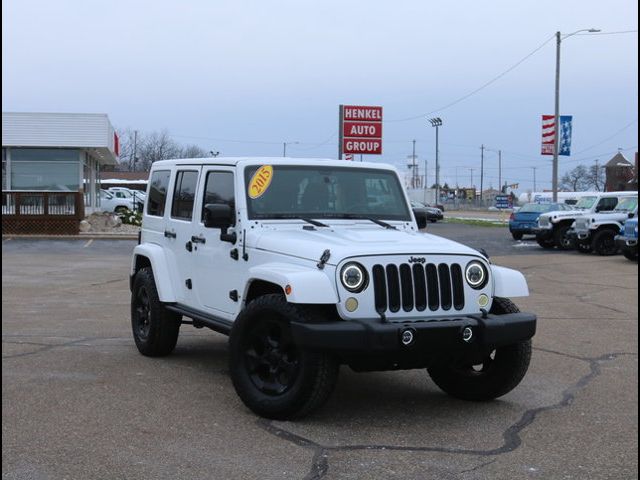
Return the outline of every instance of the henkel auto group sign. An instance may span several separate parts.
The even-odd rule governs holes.
[[[382,107],[376,106],[362,106],[340,105],[340,143],[339,147],[340,159],[345,154],[374,154],[378,155],[382,154]]]

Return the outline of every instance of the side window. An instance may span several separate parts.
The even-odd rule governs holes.
[[[162,217],[164,215],[166,199],[170,176],[171,171],[160,170],[158,171],[154,171],[151,177],[150,182],[149,198],[147,204],[147,214],[149,215]]]
[[[613,210],[616,206],[619,200],[615,197],[609,197],[607,198],[602,198],[599,202],[597,207],[599,211],[609,211]]]
[[[212,171],[207,173],[201,216],[201,220],[204,220],[204,205],[217,203],[230,205],[233,211],[235,208],[234,185],[233,172],[216,172]]]
[[[186,220],[191,220],[192,218],[195,195],[198,177],[198,171],[178,171],[176,177],[175,186],[173,194],[171,213],[171,218]]]

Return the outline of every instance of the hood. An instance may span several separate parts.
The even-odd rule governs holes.
[[[305,230],[299,225],[295,227],[264,228],[259,230],[247,231],[247,247],[318,261],[324,250],[329,249],[331,253],[329,264],[335,265],[346,257],[387,254],[392,255],[405,254],[409,255],[422,254],[452,254],[482,256],[477,250],[438,236],[410,231],[385,229],[375,225],[370,227],[357,225],[334,226],[312,230]]]
[[[562,210],[560,211],[553,211],[540,214],[540,217],[559,218],[574,218],[582,216],[590,212],[586,210]]]

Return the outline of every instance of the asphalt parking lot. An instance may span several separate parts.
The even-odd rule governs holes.
[[[638,265],[623,258],[543,251],[531,241],[513,242],[506,229],[452,224],[429,225],[428,230],[487,250],[495,263],[521,270],[529,281],[531,297],[515,300],[522,309],[539,314],[532,365],[521,385],[500,400],[487,403],[469,403],[445,397],[422,370],[357,374],[343,367],[337,389],[325,407],[311,418],[296,422],[272,422],[257,418],[240,403],[228,378],[226,336],[184,325],[173,356],[156,360],[139,355],[130,336],[128,270],[133,241],[63,241],[3,240],[2,259],[2,386],[2,433],[3,479],[171,478],[236,479],[388,479],[585,479],[625,479],[638,477]]]

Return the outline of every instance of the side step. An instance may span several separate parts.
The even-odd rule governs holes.
[[[217,332],[225,335],[229,335],[233,323],[232,321],[201,312],[186,306],[179,304],[166,304],[166,308],[171,311],[190,318],[193,320],[194,324],[199,323]]]

